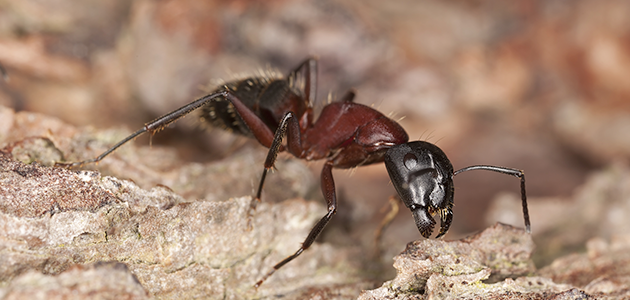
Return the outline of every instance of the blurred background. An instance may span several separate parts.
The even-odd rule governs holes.
[[[593,173],[626,163],[630,154],[630,2],[583,0],[448,1],[304,0],[300,1],[196,0],[83,0],[0,0],[0,60],[11,80],[0,83],[0,104],[18,111],[41,112],[80,127],[137,129],[148,121],[193,100],[218,83],[272,67],[284,75],[311,54],[319,58],[318,108],[353,87],[359,92],[355,101],[372,106],[400,121],[412,140],[425,140],[435,143],[447,153],[456,169],[475,164],[492,164],[525,170],[534,233],[541,252],[550,239],[543,236],[575,204],[574,195]],[[334,243],[368,242],[388,209],[387,198],[395,193],[383,164],[334,173],[340,200],[339,212],[323,238]],[[447,238],[461,238],[500,220],[522,228],[518,179],[503,175],[479,171],[460,174],[455,180],[455,218]],[[220,160],[246,146],[267,153],[257,142],[202,128],[191,116],[153,137],[153,144],[175,147],[183,161],[207,163]],[[407,242],[421,238],[408,211],[403,209],[384,234],[387,256],[398,254]],[[316,179],[309,198],[323,202]],[[322,162],[308,163],[317,179]],[[135,142],[148,145],[147,137]],[[263,160],[253,168],[262,169]],[[258,178],[243,178],[248,182]]]

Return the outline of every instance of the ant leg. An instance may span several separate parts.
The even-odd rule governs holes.
[[[287,112],[283,117],[274,135],[273,140],[270,144],[268,154],[266,159],[255,199],[250,202],[250,207],[247,214],[248,219],[247,224],[248,229],[252,229],[251,221],[253,216],[253,212],[256,208],[257,204],[261,201],[262,192],[267,173],[274,165],[277,158],[277,154],[282,150],[282,140],[286,132],[289,151],[298,157],[301,157],[302,148],[301,143],[301,132],[297,120],[292,112]],[[253,129],[252,131],[256,136],[256,133]],[[270,129],[265,126],[264,128],[268,130]]]
[[[124,144],[147,131],[145,127],[133,133],[124,139],[95,158],[78,162],[55,162],[55,166],[58,167],[70,168],[75,167],[80,167],[86,164],[91,163],[97,163],[103,159],[108,155]]]
[[[317,64],[318,66],[317,58],[311,57],[304,61],[294,70],[288,75],[288,80],[291,87],[296,89],[300,91],[303,91],[306,103],[310,106],[316,98],[317,76]]]
[[[526,230],[529,233],[531,233],[531,229],[529,216],[528,211],[526,194],[525,183],[525,176],[523,171],[521,170],[503,167],[494,166],[486,165],[476,165],[463,168],[454,172],[454,176],[460,173],[473,170],[486,170],[500,173],[520,178],[521,196],[523,213]]]
[[[340,100],[340,102],[354,102],[354,99],[356,95],[356,90],[354,89],[349,89]]]
[[[154,133],[160,130],[184,116],[197,109],[215,98],[223,95],[223,93],[216,93],[207,95],[192,102],[174,111],[155,119],[147,124],[141,129],[133,133],[104,152],[96,158],[79,162],[69,163],[55,163],[55,165],[69,168],[79,166],[90,163],[96,163],[102,160],[108,155],[126,143],[138,136],[146,132]]]
[[[299,249],[294,253],[275,265],[271,271],[255,284],[255,288],[257,288],[270,276],[277,270],[297,257],[305,250],[309,248],[336,212],[337,204],[334,181],[332,175],[332,162],[330,160],[324,164],[321,175],[321,185],[323,194],[327,202],[328,210],[327,214],[318,221],[304,241]]]
[[[247,213],[247,226],[248,230],[252,229],[251,221],[253,216],[253,212],[256,208],[258,203],[261,202],[261,197],[262,191],[268,170],[274,166],[278,154],[282,149],[282,140],[288,129],[288,137],[287,137],[289,149],[292,153],[302,153],[301,140],[301,132],[297,121],[292,112],[287,112],[283,117],[273,137],[273,141],[268,144],[269,150],[264,166],[256,196],[250,203],[249,209]],[[255,125],[260,127],[253,127],[252,121],[263,122],[255,115],[249,120],[243,116],[242,118],[258,140],[265,145],[260,138],[261,134],[266,138],[267,132],[271,132],[269,128],[263,124]],[[238,106],[234,100],[233,103],[240,115],[239,104],[241,110],[245,106],[239,101]],[[247,109],[245,113],[251,113],[251,110]]]
[[[374,242],[375,246],[375,256],[378,258],[381,254],[381,249],[380,245],[381,243],[382,233],[391,223],[398,213],[399,209],[399,204],[398,206],[399,199],[395,196],[391,196],[388,198],[388,202],[391,207],[390,211],[386,215],[381,222],[375,234]],[[383,211],[385,207],[381,208],[381,212]]]
[[[313,121],[313,103],[316,99],[317,95],[317,85],[318,73],[317,75],[318,62],[316,57],[310,57],[305,60],[292,71],[288,74],[287,79],[289,86],[292,90],[299,91],[299,94],[303,96],[303,101],[306,107],[306,111],[303,113],[299,122],[303,127],[300,129],[305,130]]]
[[[219,97],[223,97],[229,100],[235,107],[241,117],[250,128],[256,127],[256,130],[252,130],[257,139],[264,145],[270,145],[273,134],[269,128],[265,126],[263,122],[236,97],[227,90],[219,91],[202,97],[194,101],[160,117],[148,123],[141,129],[133,133],[107,150],[97,157],[93,159],[70,163],[58,162],[54,165],[68,168],[75,167],[79,167],[85,164],[92,163],[97,163],[114,151],[131,140],[144,133],[148,132],[152,134],[158,132],[170,124],[180,119],[197,109]]]
[[[292,112],[288,112],[282,118],[273,138],[273,141],[269,147],[269,151],[264,164],[264,168],[256,195],[256,199],[260,201],[265,178],[268,171],[273,167],[277,157],[277,153],[281,151],[282,142],[285,132],[287,133],[287,140],[289,151],[297,157],[301,157],[302,150],[301,141],[301,132],[297,120]]]

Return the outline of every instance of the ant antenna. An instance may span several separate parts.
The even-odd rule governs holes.
[[[526,231],[531,234],[531,229],[526,197],[525,181],[524,172],[520,170],[504,167],[493,166],[489,165],[475,165],[463,168],[454,172],[454,176],[460,173],[468,171],[477,170],[486,170],[504,174],[509,175],[520,178],[521,184],[521,194],[522,206],[525,223]]]

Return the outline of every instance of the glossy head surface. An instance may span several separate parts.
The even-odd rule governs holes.
[[[453,168],[450,162],[442,150],[433,144],[422,141],[416,141],[397,145],[389,149],[385,155],[385,164],[392,182],[404,204],[410,209],[420,232],[423,236],[428,238],[431,234],[436,223],[432,216],[439,212],[441,219],[441,230],[437,237],[444,235],[448,230],[452,220],[453,192]]]

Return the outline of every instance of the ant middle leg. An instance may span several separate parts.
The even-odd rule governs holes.
[[[255,284],[255,288],[258,288],[265,280],[279,269],[300,255],[311,246],[318,236],[320,234],[336,212],[337,208],[337,202],[334,181],[332,175],[332,171],[333,165],[331,161],[329,161],[324,164],[321,175],[321,184],[322,192],[327,202],[328,212],[316,224],[312,229],[298,250],[293,254],[276,264],[270,272],[269,272]]]
[[[305,250],[309,248],[331,219],[336,212],[337,206],[336,192],[332,173],[333,163],[329,161],[324,164],[321,175],[321,187],[323,195],[327,202],[328,211],[326,215],[320,219],[310,232],[298,250],[293,254],[276,264],[271,271],[255,284],[255,287],[259,287],[263,282],[277,270],[297,257]],[[292,112],[288,112],[283,117],[278,128],[275,133],[274,138],[266,159],[257,194],[257,200],[260,201],[263,186],[266,174],[273,166],[276,160],[278,152],[281,150],[283,136],[287,133],[287,146],[289,151],[298,158],[303,157],[303,149],[299,124],[296,118]],[[254,209],[256,201],[252,201],[251,209]]]
[[[297,119],[292,112],[287,112],[283,117],[274,135],[272,143],[269,147],[269,151],[264,164],[264,168],[256,195],[256,200],[260,201],[267,172],[274,166],[278,152],[283,151],[282,141],[286,132],[287,136],[287,144],[289,151],[297,157],[301,157],[303,150],[301,143],[301,133]]]
[[[340,98],[340,102],[354,102],[354,99],[356,95],[356,90],[354,89],[350,89],[344,94],[342,98]]]
[[[257,191],[254,199],[250,202],[250,206],[247,215],[247,227],[250,231],[252,228],[251,222],[253,217],[253,212],[262,198],[262,192],[267,173],[272,168],[273,168],[279,152],[283,150],[282,141],[286,132],[287,136],[287,142],[289,151],[298,157],[301,157],[302,150],[301,139],[301,133],[298,121],[292,112],[287,112],[282,118],[271,143],[269,146],[269,150],[265,161],[263,170]]]

